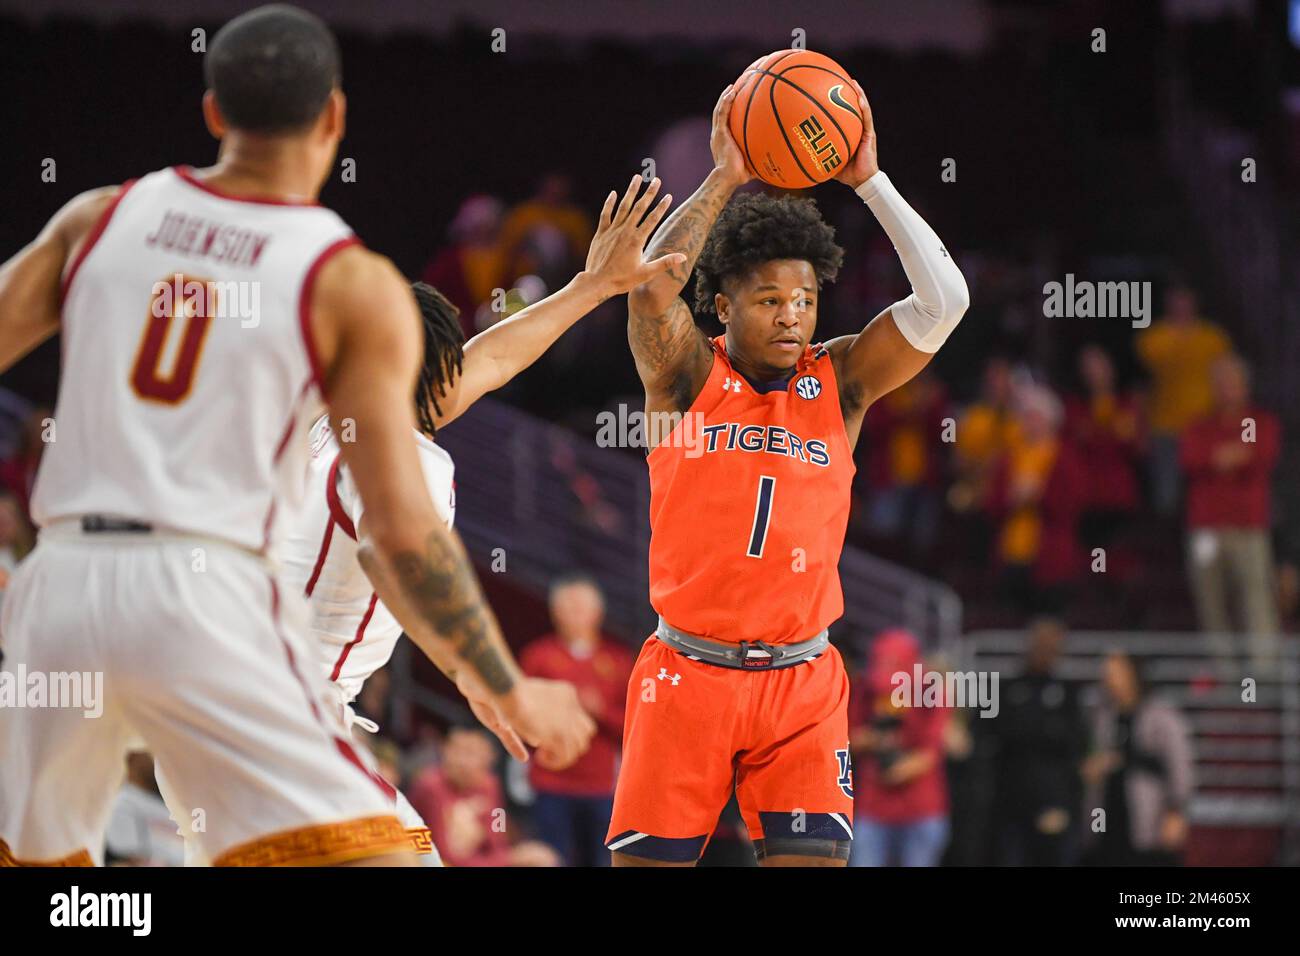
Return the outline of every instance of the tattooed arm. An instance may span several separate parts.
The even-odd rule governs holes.
[[[342,455],[363,502],[362,561],[376,588],[405,629],[464,689],[469,685],[528,742],[538,747],[541,762],[554,766],[568,764],[584,751],[595,729],[570,684],[523,679],[478,586],[475,574],[457,535],[441,520],[430,499],[413,439],[414,409],[411,400],[419,363],[421,329],[417,307],[407,284],[388,260],[361,248],[350,248],[330,259],[320,272],[312,297],[312,331],[322,365],[333,425],[350,418],[354,424],[355,441],[341,443]]]
[[[663,223],[646,251],[649,259],[676,253],[686,258],[663,273],[629,293],[629,340],[646,395],[646,412],[684,412],[695,399],[708,375],[713,357],[706,335],[696,326],[691,309],[680,296],[714,223],[734,191],[751,178],[726,122],[734,96],[733,87],[726,88],[715,106],[710,143],[716,166],[696,192]]]

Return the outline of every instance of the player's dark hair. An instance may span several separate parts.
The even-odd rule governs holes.
[[[421,431],[431,438],[436,437],[436,428],[430,404],[438,415],[442,413],[437,399],[443,395],[461,373],[465,338],[459,319],[459,309],[434,288],[424,282],[416,282],[411,286],[422,316],[424,335],[424,356],[415,392],[417,423]]]
[[[206,85],[214,92],[219,108],[231,128],[268,134],[291,132],[309,126],[320,114],[332,90],[341,82],[341,59],[336,39],[323,21],[306,11],[284,4],[272,4],[254,9],[226,23],[213,38],[204,59]]]
[[[812,264],[819,287],[837,276],[845,251],[835,243],[834,229],[823,220],[817,207],[811,199],[762,193],[738,195],[722,211],[707,238],[696,265],[695,301],[697,312],[716,313],[714,298],[726,280],[740,276],[765,262],[782,259],[804,260]]]

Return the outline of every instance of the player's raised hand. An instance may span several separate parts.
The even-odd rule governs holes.
[[[713,113],[710,146],[716,168],[726,174],[733,187],[741,185],[752,179],[753,175],[746,162],[730,129],[730,114],[736,95],[735,84],[725,88],[715,106]]]
[[[855,189],[874,175],[879,169],[877,154],[876,138],[871,108],[862,87],[854,80],[854,86],[858,95],[863,123],[862,134],[852,159],[840,173],[833,178]]]
[[[600,280],[603,297],[622,294],[684,262],[686,257],[679,253],[669,254],[647,262],[643,256],[644,246],[669,208],[672,198],[670,194],[653,203],[661,185],[659,178],[653,179],[638,198],[642,176],[633,177],[622,199],[615,205],[617,194],[611,191],[600,214],[598,227],[589,249],[585,271]]]
[[[581,704],[575,689],[571,683],[537,678],[525,678],[519,682],[511,693],[501,701],[501,710],[522,739],[536,748],[539,764],[549,769],[562,769],[570,765],[586,752],[597,726]]]

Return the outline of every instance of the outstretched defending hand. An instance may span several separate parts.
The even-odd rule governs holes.
[[[871,109],[866,96],[860,85],[854,80],[854,86],[858,93],[863,125],[861,137],[852,160],[834,179],[844,183],[855,190],[879,171],[875,133]]]
[[[644,261],[643,250],[646,242],[668,210],[672,197],[667,194],[651,209],[652,203],[661,185],[659,178],[653,179],[638,200],[637,195],[643,177],[638,175],[633,177],[626,192],[616,207],[617,193],[611,191],[600,214],[598,227],[589,249],[585,271],[599,280],[602,299],[625,293],[684,262],[686,257],[679,253],[672,253],[651,261]]]

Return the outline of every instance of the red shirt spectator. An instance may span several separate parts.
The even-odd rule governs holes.
[[[574,796],[590,796],[613,793],[621,744],[627,687],[633,664],[632,655],[615,643],[604,639],[599,631],[604,609],[599,593],[589,581],[582,579],[559,583],[551,590],[551,612],[557,631],[532,642],[521,652],[521,669],[530,676],[568,681],[574,684],[585,707],[599,727],[588,751],[577,762],[562,771],[552,771],[531,761],[530,778],[535,790]]]
[[[434,843],[446,864],[453,866],[556,866],[558,861],[548,847],[529,841],[511,846],[501,786],[493,772],[495,753],[493,743],[486,733],[476,728],[454,728],[449,735],[443,751],[442,765],[428,768],[419,775],[408,793],[409,801],[429,826]]]
[[[915,679],[915,665],[922,661],[916,640],[904,630],[882,632],[872,646],[872,661],[866,674],[856,685],[850,699],[850,728],[855,755],[854,766],[855,815],[886,824],[904,824],[948,813],[947,783],[944,768],[944,730],[949,716],[947,707],[912,707],[912,694],[906,694],[907,706],[895,707],[893,674],[904,673],[910,683]]]
[[[622,737],[627,687],[633,663],[631,654],[603,637],[604,599],[597,583],[586,575],[569,575],[554,581],[550,589],[549,608],[555,632],[531,643],[521,654],[521,667],[530,677],[566,680],[574,685],[583,706],[596,722],[597,730],[588,750],[571,766],[559,771],[548,769],[535,760],[530,766],[530,778],[534,789],[533,820],[539,838],[551,846],[569,866],[606,866],[611,858],[603,843],[610,820]]]
[[[424,268],[420,279],[434,287],[459,309],[459,318],[467,339],[477,333],[476,314],[478,307],[490,300],[496,288],[507,284],[508,277],[503,276],[502,252],[498,239],[503,211],[502,203],[494,197],[475,194],[464,201],[449,229],[451,243],[437,251]]]
[[[1280,449],[1280,429],[1278,421],[1271,413],[1252,405],[1244,404],[1199,420],[1185,432],[1180,447],[1181,462],[1187,476],[1187,522],[1192,528],[1269,528],[1271,521],[1271,474],[1277,462]],[[1247,441],[1249,423],[1243,426],[1243,420],[1254,420],[1253,441]]]
[[[1136,467],[1139,456],[1141,436],[1140,406],[1136,397],[1116,391],[1114,368],[1109,356],[1096,345],[1085,347],[1080,356],[1080,373],[1086,387],[1086,393],[1067,399],[1064,434],[1086,462],[1092,478],[1088,487],[1086,505],[1089,510],[1117,512],[1128,512],[1136,509],[1140,501]]]

